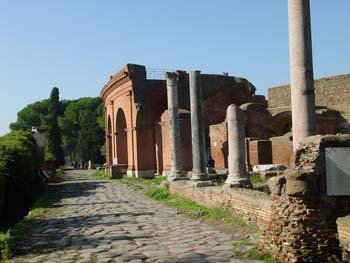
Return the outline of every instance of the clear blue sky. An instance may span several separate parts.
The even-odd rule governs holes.
[[[198,69],[205,73],[216,73],[229,72],[230,75],[246,77],[257,87],[257,93],[264,95],[269,87],[289,82],[288,24],[287,13],[287,0],[179,0],[175,1],[157,0],[58,0],[54,1],[40,0],[0,0],[0,136],[8,131],[8,124],[16,120],[16,113],[27,104],[49,97],[52,86],[59,86],[61,98],[70,99],[86,96],[98,96],[101,89],[111,75],[127,63],[143,64],[151,68],[166,68],[191,70]],[[311,4],[314,68],[315,77],[350,72],[350,0],[313,0]]]

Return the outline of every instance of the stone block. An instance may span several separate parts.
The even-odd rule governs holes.
[[[331,196],[339,196],[350,195],[350,147],[346,147],[332,148],[325,148],[326,172],[327,194]]]
[[[286,180],[284,176],[282,175],[274,177],[273,177],[268,180],[267,182],[270,190],[272,194],[279,195],[281,195],[283,192],[285,188]]]

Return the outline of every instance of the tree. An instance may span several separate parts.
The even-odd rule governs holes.
[[[17,113],[17,121],[13,123],[10,124],[10,129],[13,130],[23,130],[30,131],[33,125],[34,126],[41,126],[42,118],[48,114],[49,110],[49,106],[50,100],[48,99],[44,99],[46,100],[39,101],[32,104],[30,104],[25,107]]]
[[[65,152],[71,156],[71,160],[82,162],[86,162],[90,160],[95,163],[99,163],[104,162],[104,158],[101,154],[100,149],[104,142],[104,130],[100,127],[101,117],[101,104],[104,105],[100,98],[81,98],[69,104],[66,109],[63,116],[58,118],[59,125],[62,130],[62,134]]]
[[[56,87],[54,87],[51,92],[50,96],[50,100],[48,108],[48,115],[45,117],[43,122],[48,130],[48,133],[46,137],[45,148],[45,160],[54,160],[54,168],[58,168],[59,166],[64,164],[64,153],[62,148],[61,129],[58,124],[58,118],[61,111],[61,106],[59,100],[59,89]]]
[[[58,88],[53,88],[49,99],[36,102],[25,107],[18,113],[17,121],[10,125],[11,130],[31,130],[31,126],[42,126],[47,128],[45,151],[45,160],[54,160],[56,167],[64,163],[64,155],[69,156],[71,161],[87,162],[89,160],[96,163],[103,163],[105,159],[105,151],[101,151],[104,147],[104,104],[100,98],[82,98],[75,100],[59,100],[59,92]]]

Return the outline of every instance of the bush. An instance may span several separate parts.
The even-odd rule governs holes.
[[[170,192],[169,190],[165,188],[161,188],[155,187],[156,188],[152,188],[146,192],[146,195],[152,198],[153,199],[160,201],[161,200],[165,200],[170,196]]]
[[[30,132],[24,131],[14,131],[4,136],[0,137],[0,192],[0,199],[2,195],[3,197],[0,208],[0,222],[10,222],[14,219],[25,215],[29,208],[40,194],[43,189],[44,183],[39,171],[43,161],[38,147],[34,138]]]

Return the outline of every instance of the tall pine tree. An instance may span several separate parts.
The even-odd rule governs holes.
[[[64,164],[64,153],[62,148],[61,129],[58,124],[58,120],[57,119],[60,114],[61,106],[59,100],[59,89],[56,87],[54,87],[51,92],[50,97],[50,101],[48,109],[49,113],[45,118],[45,122],[48,132],[46,139],[45,150],[45,159],[54,161],[55,168],[59,167],[59,166]]]

